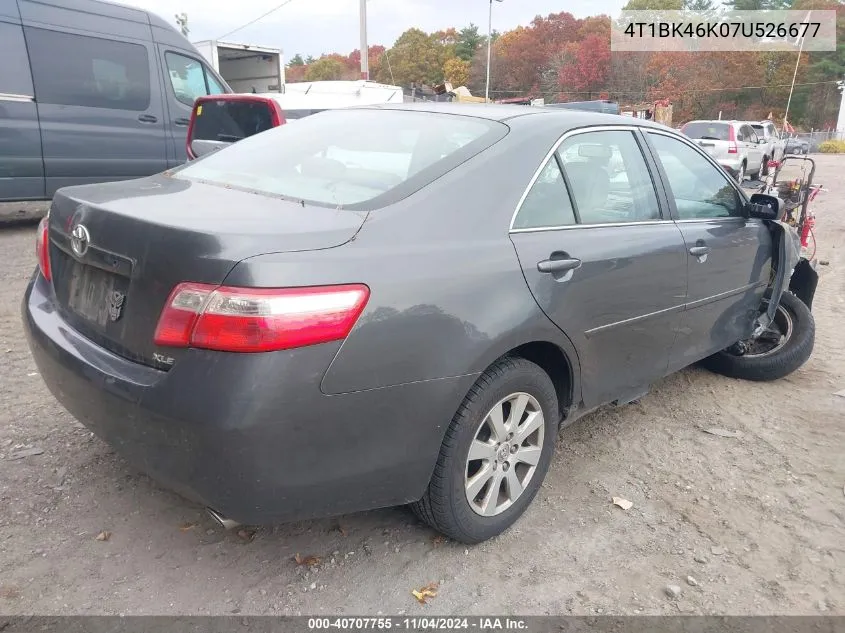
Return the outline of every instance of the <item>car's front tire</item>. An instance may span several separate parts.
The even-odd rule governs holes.
[[[768,330],[758,339],[739,342],[731,347],[705,359],[702,364],[712,371],[729,377],[755,381],[772,381],[785,377],[800,368],[809,358],[814,347],[815,329],[814,318],[809,308],[796,296],[789,292],[784,292],[781,297],[774,321]]]
[[[521,516],[539,490],[551,462],[560,419],[555,387],[546,372],[537,365],[522,358],[505,357],[486,370],[468,393],[446,432],[432,478],[422,499],[410,506],[416,515],[430,526],[457,541],[469,544],[479,543],[503,532]]]

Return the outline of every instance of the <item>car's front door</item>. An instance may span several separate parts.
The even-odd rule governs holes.
[[[642,140],[635,128],[621,127],[574,131],[564,136],[557,150],[548,158],[521,202],[511,229],[511,238],[532,294],[547,316],[565,332],[576,347],[582,369],[583,399],[587,407],[640,394],[651,382],[664,376],[686,296],[686,248],[676,224],[662,215],[649,166],[641,150]]]
[[[670,367],[673,371],[697,361],[750,335],[752,325],[770,277],[772,259],[772,241],[770,233],[761,220],[745,218],[743,210],[745,200],[736,186],[721,169],[691,143],[658,131],[650,131],[646,135],[669,184],[668,199],[686,243],[688,276],[688,298],[682,327],[674,347]]]
[[[199,58],[180,50],[176,50],[163,45],[159,45],[160,60],[165,74],[165,88],[167,115],[166,127],[168,131],[168,162],[171,167],[183,163],[187,160],[186,143],[188,130],[194,102],[197,97],[212,94],[221,94],[227,92],[225,87]]]

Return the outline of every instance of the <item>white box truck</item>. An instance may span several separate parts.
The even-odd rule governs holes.
[[[283,53],[281,49],[211,40],[205,40],[193,44],[236,93],[262,93],[281,92],[285,82],[284,72]]]

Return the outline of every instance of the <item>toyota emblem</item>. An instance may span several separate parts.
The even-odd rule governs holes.
[[[82,224],[78,224],[73,229],[71,233],[71,247],[73,251],[77,256],[82,257],[88,250],[90,242],[90,235],[86,227]]]

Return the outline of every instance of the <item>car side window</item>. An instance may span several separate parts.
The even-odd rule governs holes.
[[[171,52],[166,52],[165,58],[171,85],[176,99],[187,105],[192,106],[197,97],[212,94],[221,94],[225,92],[223,88],[207,70],[202,62],[189,56]]]
[[[744,135],[747,141],[754,144],[758,143],[758,138],[756,132],[749,126],[744,126]]]
[[[213,95],[219,94],[223,94],[226,92],[222,85],[219,84],[212,73],[209,72],[208,68],[204,67],[208,88],[208,94]]]
[[[744,141],[746,140],[745,136],[744,127],[739,127],[736,132],[736,140],[739,141]]]
[[[26,46],[24,39],[22,26],[0,22],[0,71],[0,94],[28,96],[33,97],[33,89]]]
[[[674,199],[680,220],[732,217],[742,217],[742,200],[724,171],[711,163],[697,151],[682,141],[668,136],[649,132],[648,135],[666,174],[670,189],[669,193]]]
[[[542,170],[521,204],[513,225],[513,229],[521,229],[564,226],[575,224],[575,218],[568,191],[558,164],[556,157],[552,156]]]
[[[36,98],[38,103],[138,111],[144,111],[149,107],[151,95],[149,56],[144,45],[29,27],[25,31],[32,68]]]
[[[660,219],[660,212],[654,186],[646,163],[633,132],[617,130],[607,130],[575,134],[564,141],[559,150],[563,168],[570,186],[579,223],[590,224],[647,221]]]

